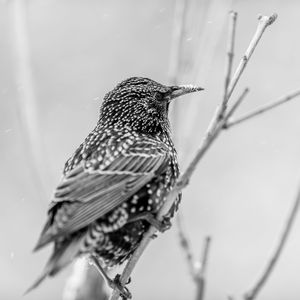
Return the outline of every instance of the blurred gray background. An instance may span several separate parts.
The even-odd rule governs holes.
[[[102,97],[120,81],[131,76],[145,76],[167,84],[175,1],[168,0],[136,1],[26,0],[27,38],[29,43],[30,65],[36,98],[35,107],[17,100],[25,87],[19,81],[18,57],[23,49],[17,49],[16,23],[13,0],[2,1],[0,3],[0,179],[1,195],[0,224],[0,299],[10,300],[21,299],[24,291],[41,271],[50,253],[50,247],[34,255],[31,251],[36,242],[46,216],[47,204],[58,181],[65,161],[82,141],[96,122]],[[181,208],[193,251],[200,254],[204,237],[208,234],[213,238],[208,265],[206,299],[225,299],[228,294],[240,296],[252,285],[270,255],[294,198],[300,178],[300,98],[292,102],[223,133],[202,161],[188,188],[184,192]],[[178,146],[183,168],[195,152],[217,104],[222,96],[225,64],[228,11],[233,8],[239,13],[237,30],[235,67],[246,48],[256,28],[258,14],[278,13],[279,18],[267,31],[255,52],[233,96],[233,101],[246,85],[252,90],[236,116],[300,87],[300,50],[300,2],[295,0],[217,1],[191,1],[189,22],[185,38],[186,71],[181,83],[192,83],[205,87],[205,91],[198,95],[180,99],[180,121],[177,125]],[[130,288],[136,299],[194,299],[194,285],[189,276],[185,259],[178,243],[177,231],[175,227],[154,241],[147,250],[135,270]],[[299,273],[300,269],[300,220],[298,220],[276,268],[259,298],[267,300],[300,299]],[[35,116],[40,145],[39,177],[35,178],[32,159],[27,153],[21,116],[26,109]],[[61,299],[64,282],[72,269],[68,268],[55,278],[48,281],[23,299]]]

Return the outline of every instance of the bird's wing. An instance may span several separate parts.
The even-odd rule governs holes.
[[[116,150],[103,157],[94,157],[82,163],[66,174],[63,180],[56,190],[55,197],[50,206],[49,213],[49,220],[43,231],[38,245],[42,246],[58,236],[74,232],[88,225],[112,210],[121,204],[141,188],[155,176],[161,173],[165,168],[169,162],[169,158],[168,149],[164,143],[149,138],[135,141],[130,143],[123,141],[115,147]]]

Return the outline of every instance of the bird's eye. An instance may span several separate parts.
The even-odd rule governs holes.
[[[156,92],[156,93],[155,97],[157,101],[162,101],[164,97],[164,95],[160,92]]]

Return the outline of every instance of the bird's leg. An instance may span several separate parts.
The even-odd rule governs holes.
[[[99,262],[99,261],[95,255],[91,255],[89,259],[90,259],[90,263],[95,266],[98,271],[102,276],[109,287],[113,289],[117,289],[119,292],[122,298],[126,300],[127,299],[131,299],[132,297],[131,293],[130,292],[126,287],[122,285],[119,279],[120,275],[118,274],[113,280],[109,277],[104,269]]]
[[[133,217],[132,218],[131,216],[127,222],[134,222],[140,220],[144,220],[151,224],[153,226],[159,231],[163,233],[164,232],[169,229],[170,229],[171,225],[170,218],[168,217],[163,217],[163,220],[161,221],[157,220],[151,212],[144,212]]]

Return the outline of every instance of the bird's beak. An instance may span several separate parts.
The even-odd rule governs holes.
[[[183,95],[203,90],[205,89],[201,87],[197,87],[192,85],[181,85],[179,86],[173,86],[171,87],[171,91],[168,95],[169,100],[171,100],[175,98],[179,97]]]

